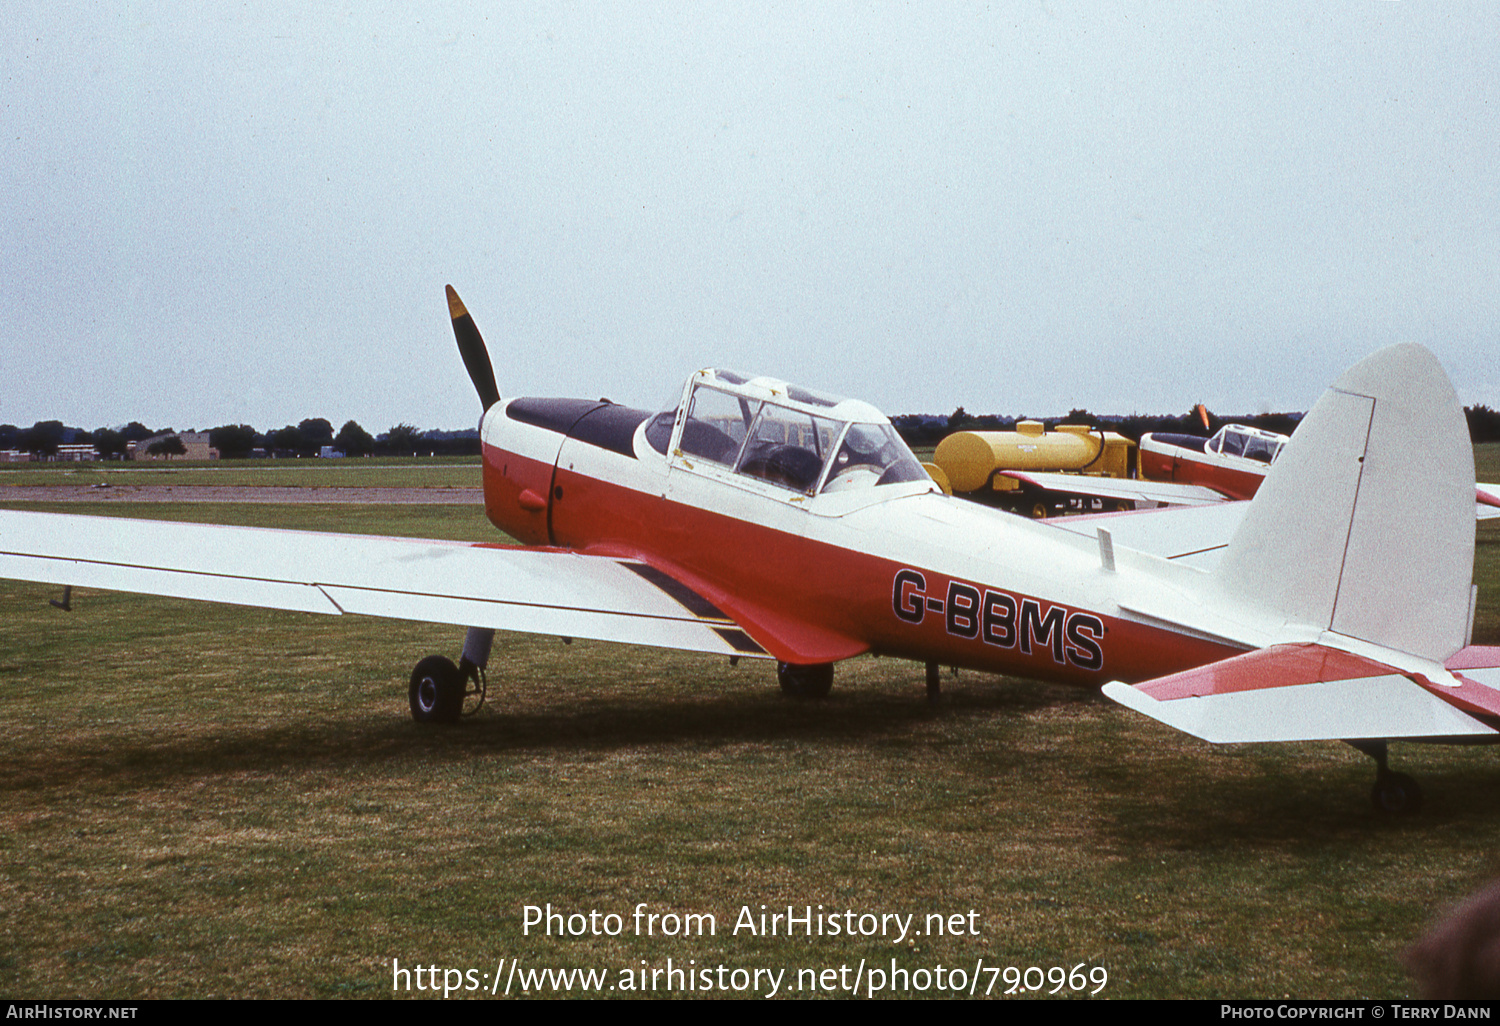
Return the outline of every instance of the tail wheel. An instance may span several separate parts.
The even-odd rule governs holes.
[[[418,662],[411,675],[409,689],[409,703],[413,718],[420,723],[456,723],[461,718],[466,688],[465,676],[449,658],[434,654]]]
[[[777,667],[778,682],[783,693],[790,697],[800,699],[821,699],[827,697],[831,689],[834,668],[832,663],[803,665],[778,662]]]

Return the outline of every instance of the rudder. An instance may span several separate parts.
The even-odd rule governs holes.
[[[1327,391],[1302,422],[1249,507],[1214,575],[1217,588],[1269,620],[1337,633],[1440,662],[1464,647],[1469,620],[1474,543],[1474,468],[1464,414],[1450,382],[1433,355],[1420,346],[1405,344],[1384,348],[1352,367]]]

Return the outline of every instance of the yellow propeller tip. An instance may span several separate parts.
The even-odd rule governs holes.
[[[467,311],[457,293],[451,285],[446,285],[446,292],[451,318],[455,320],[467,315]]]

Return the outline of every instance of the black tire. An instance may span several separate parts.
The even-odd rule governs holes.
[[[1406,774],[1390,772],[1379,775],[1371,791],[1372,802],[1376,810],[1384,815],[1397,816],[1415,815],[1421,810],[1423,803],[1422,791],[1416,781]]]
[[[789,697],[797,699],[819,699],[826,698],[830,692],[833,679],[834,668],[832,663],[803,665],[778,662],[777,667],[778,682],[783,693]]]
[[[457,723],[461,717],[465,692],[465,681],[457,666],[449,658],[435,654],[418,662],[411,675],[409,689],[409,703],[413,719],[421,723]]]

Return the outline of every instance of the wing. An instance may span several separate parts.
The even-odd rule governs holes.
[[[1172,483],[1147,480],[1114,478],[1057,473],[1005,470],[999,474],[1048,491],[1152,504],[1193,506],[1226,502],[1226,495],[1205,486]]]
[[[1117,702],[1189,734],[1216,743],[1334,739],[1482,737],[1500,734],[1500,649],[1472,647],[1460,651],[1446,663],[1455,684],[1433,683],[1420,674],[1403,671],[1370,659],[1315,644],[1281,644],[1198,668],[1133,686],[1115,682],[1104,686],[1104,693]]]
[[[765,651],[717,607],[667,573],[643,562],[543,549],[431,540],[335,534],[10,511],[0,511],[0,577],[335,615],[349,613],[622,642],[741,656],[765,656]]]
[[[1198,506],[1219,504],[1232,501],[1223,494],[1205,486],[1131,479],[1123,479],[1055,473],[1008,470],[999,474],[1047,491],[1148,504],[1147,508],[1154,506]],[[1500,518],[1500,485],[1480,483],[1476,485],[1476,520]]]

